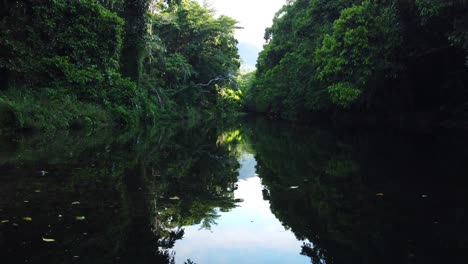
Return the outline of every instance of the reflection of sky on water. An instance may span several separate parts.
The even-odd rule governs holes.
[[[302,242],[297,240],[291,232],[286,230],[271,212],[268,201],[263,200],[261,180],[255,173],[256,162],[253,155],[244,153],[239,160],[240,164],[238,188],[235,192],[235,197],[245,200],[238,207],[227,213],[220,212],[221,217],[217,220],[217,224],[209,230],[200,230],[200,225],[185,227],[185,234],[183,239],[176,242],[174,249],[176,253],[176,263],[183,263],[189,258],[197,264],[212,263],[309,263],[309,258],[299,255],[301,248]]]
[[[243,153],[243,154],[239,160],[239,162],[241,165],[239,172],[238,179],[240,180],[244,180],[253,177],[257,176],[255,167],[256,165],[256,161],[253,155],[248,153]]]

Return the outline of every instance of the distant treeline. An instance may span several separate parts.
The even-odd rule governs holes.
[[[429,113],[439,116],[464,118],[468,110],[468,1],[462,0],[290,0],[275,16],[273,26],[265,31],[266,46],[259,56],[254,82],[246,94],[247,109],[289,119],[306,118],[315,112],[331,114],[345,111],[355,113],[374,113],[386,116],[414,113]]]
[[[239,61],[234,33],[237,21],[223,15],[215,19],[213,10],[201,6],[192,0],[84,0],[78,1],[56,0],[29,0],[23,1],[3,0],[0,4],[0,128],[33,129],[49,129],[116,124],[136,124],[152,122],[162,118],[188,118],[200,112],[215,113],[223,112],[239,106],[239,93],[230,89],[233,85],[232,78],[238,71]]]

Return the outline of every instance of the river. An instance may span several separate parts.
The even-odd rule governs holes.
[[[0,263],[302,263],[468,263],[468,137],[461,131],[402,131],[394,129],[355,129],[324,125],[302,126],[259,119],[253,119],[231,124],[179,126],[166,124],[153,129],[62,132],[50,134],[20,134],[0,136]]]

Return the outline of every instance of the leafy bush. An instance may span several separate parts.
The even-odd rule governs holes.
[[[69,94],[66,90],[60,89],[55,89],[45,88],[39,91],[21,90],[9,91],[5,94],[0,95],[0,115],[3,120],[7,120],[10,124],[2,123],[2,126],[7,128],[22,129],[45,130],[65,129],[72,127],[96,127],[111,123],[111,116],[103,107],[97,104],[83,102],[78,100],[76,96]]]
[[[395,24],[395,17],[391,15],[394,10],[382,9],[369,1],[365,1],[358,5],[354,5],[341,11],[340,17],[334,21],[332,34],[325,35],[321,47],[316,50],[315,57],[317,67],[317,78],[326,85],[333,103],[338,106],[347,107],[353,102],[357,100],[359,96],[365,89],[367,84],[376,73],[388,70],[386,61],[390,60],[398,43],[398,32],[391,29],[391,25]]]
[[[361,93],[361,90],[357,89],[346,83],[337,83],[339,84],[335,84],[328,87],[328,91],[332,101],[334,104],[342,107],[345,108],[349,107],[353,102],[357,101]]]
[[[69,89],[81,97],[95,100],[101,92],[105,78],[108,72],[118,72],[120,51],[122,43],[123,20],[116,15],[92,0],[73,1],[57,0],[37,0],[30,2],[17,2],[8,8],[8,14],[0,25],[0,48],[3,56],[0,56],[0,68],[7,71],[11,87],[25,86],[36,89],[47,87],[57,87]]]

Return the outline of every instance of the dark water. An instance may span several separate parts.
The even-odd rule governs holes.
[[[145,131],[103,131],[91,133],[62,133],[50,135],[28,135],[4,136],[0,138],[0,263],[286,263],[468,263],[468,137],[462,133],[444,131],[419,133],[388,130],[354,130],[315,126],[307,128],[256,120],[229,126],[174,127],[169,125]]]

